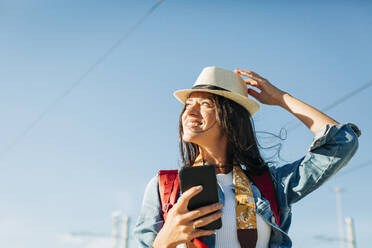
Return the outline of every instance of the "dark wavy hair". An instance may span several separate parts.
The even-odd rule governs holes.
[[[213,95],[212,99],[216,107],[216,113],[217,122],[224,132],[228,139],[226,155],[226,160],[227,164],[239,164],[244,166],[246,173],[254,175],[259,175],[268,169],[268,166],[260,155],[258,144],[254,129],[254,125],[250,113],[240,105],[224,97],[217,95]],[[192,166],[194,163],[196,158],[199,154],[199,149],[198,145],[190,142],[184,142],[183,138],[182,116],[186,108],[184,106],[179,119],[179,143],[183,166]]]

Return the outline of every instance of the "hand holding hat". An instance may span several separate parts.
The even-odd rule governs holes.
[[[243,79],[246,84],[256,88],[260,90],[260,92],[248,87],[248,94],[250,95],[263,104],[272,105],[281,105],[282,103],[283,95],[287,93],[279,89],[273,85],[266,79],[262,77],[256,73],[248,70],[237,69],[233,71],[239,75],[248,77],[251,79]]]

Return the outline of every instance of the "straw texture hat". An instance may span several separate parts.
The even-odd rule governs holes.
[[[187,99],[192,92],[207,92],[225,97],[239,104],[245,108],[250,114],[252,116],[257,112],[260,107],[258,103],[252,100],[248,97],[247,88],[246,84],[241,77],[232,71],[220,68],[213,66],[205,67],[202,71],[191,89],[185,89],[174,92],[174,96],[180,101],[184,104]]]

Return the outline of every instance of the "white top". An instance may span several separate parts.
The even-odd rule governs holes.
[[[216,231],[216,241],[215,248],[223,248],[227,247],[234,248],[239,248],[240,246],[237,236],[236,227],[235,195],[232,189],[233,187],[233,175],[232,171],[227,174],[217,174],[217,180],[223,191],[225,199],[223,209],[222,207],[223,214],[221,218],[222,220],[222,228]],[[269,243],[271,230],[271,226],[265,222],[264,218],[258,214],[256,214],[257,227],[258,239],[256,244],[256,248],[269,248]]]

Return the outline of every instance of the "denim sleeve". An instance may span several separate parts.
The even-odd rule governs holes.
[[[144,196],[140,213],[134,229],[134,235],[138,243],[139,247],[144,248],[151,247],[158,233],[162,227],[164,222],[162,213],[161,209],[161,205],[159,197],[158,186],[158,178],[154,176],[148,184],[145,190]]]
[[[289,164],[279,167],[269,167],[276,184],[279,197],[287,202],[283,203],[288,206],[296,202],[319,187],[328,179],[346,165],[355,153],[358,147],[358,139],[360,132],[356,125],[350,123],[348,124],[330,126],[328,125],[316,134],[307,154],[299,160]]]

